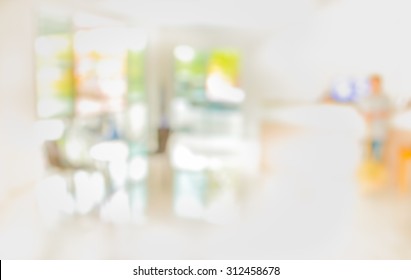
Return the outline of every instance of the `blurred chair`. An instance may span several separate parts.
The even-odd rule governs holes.
[[[59,149],[58,141],[54,140],[52,141],[46,141],[44,144],[44,149],[47,162],[49,166],[47,167],[56,168],[62,170],[66,169],[61,151],[60,147]]]
[[[99,135],[89,127],[84,125],[83,120],[76,120],[74,119],[67,122],[66,123],[64,131],[59,139],[47,140],[43,143],[44,156],[46,161],[47,174],[58,174],[65,178],[68,187],[68,191],[75,195],[75,176],[78,171],[83,171],[92,174],[90,173],[100,172],[89,155],[89,151],[90,145],[99,139]]]
[[[44,143],[44,152],[47,164],[46,168],[48,174],[55,174],[59,175],[63,177],[67,184],[67,190],[72,196],[76,197],[76,189],[75,176],[78,171],[84,171],[90,174],[98,171],[94,166],[83,164],[81,165],[70,162],[65,155],[64,147],[57,139],[52,141],[48,141]]]
[[[44,143],[44,150],[45,156],[47,163],[49,169],[56,169],[63,172],[65,171],[86,170],[91,171],[95,170],[94,166],[86,163],[74,163],[69,160],[66,155],[64,148],[58,140],[51,140],[53,141],[48,141]]]

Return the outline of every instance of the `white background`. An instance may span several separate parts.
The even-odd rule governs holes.
[[[273,260],[257,261],[207,261],[202,261],[2,261],[1,279],[5,280],[38,279],[44,280],[67,279],[99,279],[103,280],[152,279],[239,279],[289,279],[308,280],[313,279],[317,280],[360,279],[393,279],[397,280],[406,279],[411,279],[411,266],[409,261],[277,261]],[[220,271],[218,276],[133,276],[133,269],[138,267],[147,268],[153,267],[162,268],[185,268],[189,265],[195,269],[202,268],[213,268],[226,271],[226,267],[247,267],[256,266],[263,267],[280,266],[281,275],[277,276],[228,276]]]

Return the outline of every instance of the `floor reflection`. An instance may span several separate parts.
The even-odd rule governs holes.
[[[51,168],[36,189],[39,213],[48,226],[45,236],[53,240],[45,242],[43,256],[58,258],[70,257],[79,258],[227,258],[266,258],[313,259],[401,257],[409,258],[409,198],[387,193],[362,194],[357,172],[362,163],[362,146],[356,135],[345,130],[316,127],[308,129],[285,129],[274,122],[262,133],[267,149],[260,152],[266,157],[267,169],[259,173],[255,167],[256,159],[249,155],[254,153],[249,143],[232,135],[192,134],[185,132],[172,133],[166,153],[148,155],[141,151],[141,146],[125,145],[114,140],[100,141],[98,149],[93,149],[93,168]]]
[[[151,216],[148,212],[149,202],[163,197],[162,199],[170,200],[173,212],[172,216],[177,219],[190,219],[219,225],[230,224],[240,221],[241,205],[245,188],[244,173],[238,166],[234,166],[222,157],[213,156],[202,158],[208,163],[201,168],[193,168],[189,170],[170,166],[172,180],[163,187],[172,189],[172,195],[168,197],[168,193],[161,193],[150,199],[149,195],[155,196],[157,195],[149,191],[149,169],[148,158],[141,156],[136,156],[128,161],[113,161],[94,170],[80,170],[68,171],[51,169],[41,182],[37,186],[37,201],[42,216],[46,223],[51,225],[56,224],[66,219],[84,217],[82,216],[96,217],[102,221],[115,224],[133,223],[142,224],[148,219],[156,219],[155,214]],[[150,176],[166,176],[157,171]],[[163,157],[163,161],[168,159]]]
[[[44,221],[49,225],[55,225],[66,219],[86,216],[95,217],[99,217],[102,221],[112,223],[141,223],[145,220],[147,204],[147,160],[142,157],[136,157],[128,163],[124,163],[111,169],[107,174],[97,171],[81,170],[77,170],[73,172],[55,171],[50,171],[37,186],[37,200],[39,210]]]

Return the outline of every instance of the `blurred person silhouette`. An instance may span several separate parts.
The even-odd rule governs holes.
[[[366,143],[367,154],[372,158],[370,159],[380,163],[384,163],[386,146],[388,135],[389,121],[392,108],[390,100],[383,90],[382,85],[382,77],[376,74],[371,76],[369,80],[370,90],[370,94],[359,101],[359,106],[362,113],[363,114],[368,126],[368,133]]]

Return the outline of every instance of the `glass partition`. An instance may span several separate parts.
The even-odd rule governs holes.
[[[45,180],[47,186],[48,178],[58,178],[64,180],[64,201],[71,204],[69,212],[84,215],[98,212],[102,220],[110,222],[119,222],[116,212],[120,211],[127,221],[138,222],[143,221],[146,201],[146,181],[148,173],[147,145],[148,141],[148,101],[145,82],[145,62],[146,34],[140,29],[128,26],[123,22],[102,16],[80,12],[71,12],[66,9],[47,8],[38,10],[38,25],[39,29],[35,44],[38,125],[49,137],[44,139],[45,156],[48,163]]]

